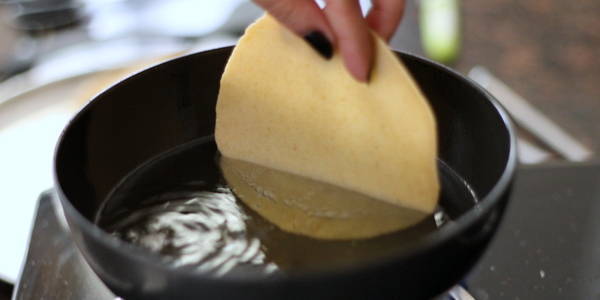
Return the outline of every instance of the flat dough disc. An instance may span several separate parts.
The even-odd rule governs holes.
[[[248,28],[231,55],[222,78],[216,112],[216,142],[221,153],[226,156],[332,184],[391,203],[427,213],[433,212],[438,202],[439,187],[436,164],[436,125],[431,109],[407,71],[382,40],[375,38],[376,52],[371,78],[368,84],[357,82],[346,70],[338,53],[328,60],[324,59],[303,40],[282,26],[270,16],[266,15]]]
[[[425,219],[429,215],[423,212],[394,205],[373,199],[363,194],[344,189],[330,184],[285,172],[279,171],[243,161],[225,157],[221,157],[220,166],[225,179],[237,197],[243,200],[245,204],[269,221],[285,231],[321,239],[339,240],[368,238],[397,231],[411,226]]]

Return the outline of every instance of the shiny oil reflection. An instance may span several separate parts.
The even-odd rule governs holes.
[[[398,210],[385,204],[337,190],[272,170],[264,170],[250,164],[222,160],[212,138],[205,138],[177,147],[150,160],[131,172],[114,188],[98,210],[95,223],[110,233],[126,241],[158,254],[169,265],[218,277],[234,275],[269,276],[274,273],[285,274],[332,270],[353,267],[396,256],[415,242],[448,223],[476,205],[476,196],[463,179],[440,161],[441,198],[439,207],[433,215],[414,214],[410,220],[396,221],[395,217],[410,216],[415,212]],[[317,238],[298,232],[298,228],[305,230],[319,229],[324,234],[349,234],[345,239],[329,239]],[[374,231],[378,234],[367,238],[361,233]],[[381,232],[382,225],[392,224]],[[351,197],[354,205],[346,205]]]
[[[251,268],[258,272],[270,273],[278,269],[275,265],[267,262],[265,254],[261,248],[261,242],[257,237],[248,237],[245,219],[247,218],[243,211],[237,204],[235,197],[228,187],[218,187],[213,191],[185,191],[167,192],[148,199],[151,203],[160,198],[160,203],[133,211],[128,215],[107,227],[117,237],[162,255],[164,259],[174,266],[191,266],[199,271],[221,276],[236,268]]]

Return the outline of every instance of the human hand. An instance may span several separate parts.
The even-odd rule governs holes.
[[[288,28],[300,36],[305,38],[317,51],[327,58],[332,56],[334,46],[340,51],[346,67],[352,76],[359,81],[368,82],[372,65],[373,53],[373,42],[369,30],[371,29],[387,42],[392,37],[401,19],[404,8],[404,0],[372,0],[372,7],[367,16],[363,18],[358,0],[326,0],[326,7],[322,10],[314,0],[253,0],[262,7]]]

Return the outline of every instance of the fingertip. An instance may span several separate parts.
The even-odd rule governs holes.
[[[357,81],[365,83],[369,83],[372,67],[372,60],[373,54],[371,42],[369,40],[368,45],[364,44],[359,48],[355,48],[343,47],[340,49],[343,59],[345,67],[347,68],[349,72]]]
[[[368,82],[370,76],[373,53],[373,46],[372,35],[366,22],[362,15],[360,8],[357,1],[341,0],[343,1],[330,1],[325,8],[325,14],[336,37],[336,45],[342,57],[345,67],[353,78],[360,82]]]
[[[346,66],[354,77],[360,82],[367,83],[370,81],[370,75],[373,63],[374,47],[371,33],[367,30],[365,37],[362,38],[360,44],[352,45],[348,45],[340,50],[346,53],[344,59]]]

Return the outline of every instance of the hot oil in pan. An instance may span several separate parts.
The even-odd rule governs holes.
[[[380,259],[398,252],[411,242],[450,222],[475,205],[477,200],[471,188],[456,173],[443,163],[439,164],[442,186],[440,205],[435,214],[408,228],[373,238],[341,241],[316,239],[283,231],[259,215],[235,197],[223,178],[218,163],[216,146],[212,138],[205,138],[181,146],[160,155],[128,174],[110,193],[96,217],[96,223],[115,236],[159,254],[169,264],[217,276],[245,273],[268,275],[275,272],[294,273],[341,268]]]

